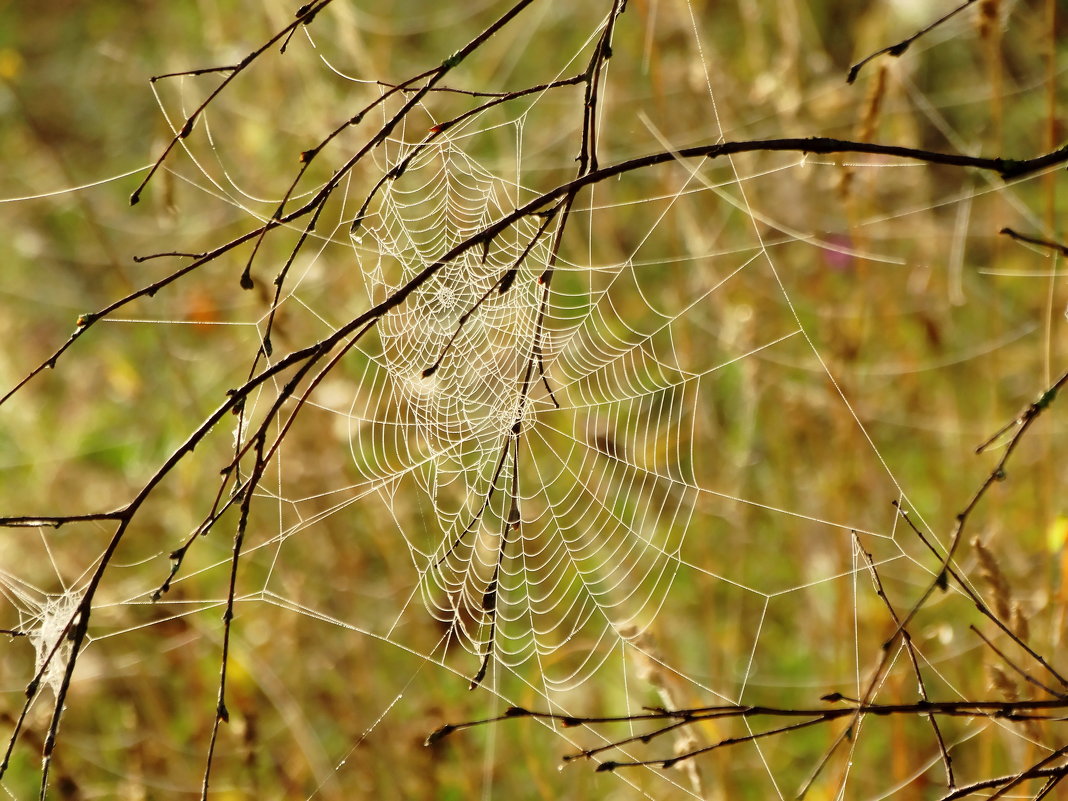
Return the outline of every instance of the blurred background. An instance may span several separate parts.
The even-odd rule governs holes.
[[[228,710],[212,768],[212,798],[767,798],[798,793],[846,722],[716,750],[670,770],[646,766],[600,774],[584,759],[560,769],[560,756],[645,731],[639,723],[592,730],[516,719],[422,744],[438,726],[499,715],[510,705],[574,715],[623,716],[649,708],[731,703],[812,707],[827,693],[860,696],[895,627],[870,570],[899,614],[920,598],[940,564],[891,503],[900,503],[929,542],[947,547],[955,519],[996,464],[1006,437],[978,457],[974,451],[1063,373],[1066,293],[1059,251],[1011,240],[1000,229],[1063,242],[1061,169],[1005,183],[994,174],[875,157],[753,153],[728,160],[673,163],[616,177],[578,196],[547,299],[545,381],[532,395],[516,469],[523,523],[511,545],[499,533],[509,513],[499,491],[472,535],[450,549],[483,501],[506,438],[549,249],[537,247],[508,295],[490,300],[432,386],[412,380],[450,338],[456,319],[521,251],[532,231],[513,225],[481,262],[477,251],[367,336],[310,394],[257,492],[240,566],[228,674]],[[294,19],[295,2],[0,3],[0,383],[5,393],[55,352],[90,314],[191,262],[155,253],[206,253],[269,219],[301,167],[300,156],[394,85],[438,65],[502,14],[508,4],[334,3],[280,50],[273,46],[221,94],[131,207],[128,197],[182,124],[227,73],[149,78],[237,63]],[[1063,145],[1064,6],[1054,1],[976,2],[897,57],[877,57],[848,85],[851,64],[914,33],[954,7],[934,0],[871,3],[632,0],[618,20],[599,105],[600,164],[725,140],[828,136],[974,155],[1028,158]],[[451,127],[417,163],[376,195],[359,233],[348,227],[379,178],[433,131],[489,98],[582,73],[611,4],[534,3],[453,72],[407,118],[339,187],[288,275],[271,336],[274,360],[331,334],[464,236],[575,175],[582,130],[582,87],[568,86],[516,97]],[[266,237],[242,290],[248,244],[113,312],[0,407],[0,515],[62,516],[110,510],[129,502],[175,448],[257,368],[278,274],[301,236],[301,221]],[[104,578],[72,684],[51,771],[51,797],[149,799],[199,795],[216,700],[236,510],[191,549],[170,591],[154,602],[175,550],[209,513],[234,446],[234,418],[227,418],[151,493]],[[1006,473],[972,515],[956,563],[974,590],[1055,667],[1063,664],[1067,519],[1061,409],[1055,402],[1022,441]],[[113,522],[3,529],[0,555],[0,720],[13,729],[31,676],[110,541]],[[927,603],[909,628],[932,699],[1022,698],[1034,690],[968,628],[998,641],[1025,671],[1042,672],[953,586]],[[828,762],[807,798],[941,798],[948,790],[938,744],[925,719],[870,719]],[[979,718],[944,723],[958,784],[1018,771],[1062,746],[1055,723],[1018,725]],[[46,688],[33,704],[0,787],[12,799],[36,796],[53,694]],[[310,198],[402,105],[395,96],[334,137],[295,186],[297,202]],[[762,729],[762,722],[722,721],[601,755],[607,759],[659,759]],[[913,665],[898,647],[875,700],[907,703],[919,698]],[[486,614],[456,615],[456,597],[479,602],[498,556],[504,565],[497,638]],[[282,389],[281,379],[254,395],[249,418],[258,422]],[[495,653],[483,687],[467,689],[490,645]]]

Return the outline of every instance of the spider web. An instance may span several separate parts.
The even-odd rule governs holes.
[[[966,269],[969,252],[989,250],[994,210],[1042,228],[1023,186],[1002,187],[971,174],[932,179],[925,168],[872,160],[838,161],[787,154],[752,154],[718,162],[680,163],[603,182],[579,197],[554,256],[559,216],[528,216],[447,264],[380,320],[310,395],[261,487],[238,582],[236,631],[245,638],[235,688],[242,719],[277,718],[274,730],[245,736],[248,749],[298,741],[309,775],[292,779],[303,797],[339,797],[363,777],[416,758],[392,743],[449,721],[514,704],[569,714],[625,714],[646,707],[712,703],[809,705],[832,689],[861,698],[879,645],[894,629],[871,580],[878,575],[899,610],[915,600],[939,566],[890,502],[909,510],[925,535],[937,542],[957,508],[926,489],[958,467],[919,472],[902,439],[920,437],[924,454],[956,459],[958,440],[974,445],[1005,409],[975,406],[958,390],[959,415],[939,418],[930,398],[974,385],[993,353],[1004,363],[1049,348],[1027,290],[996,293],[983,275]],[[274,320],[264,296],[238,300],[206,281],[199,295],[147,303],[109,325],[164,332],[206,322],[220,353],[274,340],[272,358],[339,329],[352,315],[389,298],[425,268],[558,181],[568,180],[580,129],[570,106],[547,90],[427,137],[464,99],[430,95],[376,151],[370,179],[350,178],[287,278]],[[721,89],[716,70],[729,49],[687,3],[644,6],[645,42],[624,31],[609,71],[601,114],[602,161],[714,140],[760,138],[801,115],[814,135],[856,125],[858,92],[838,83],[791,98],[792,77],[772,69]],[[159,602],[150,602],[177,531],[196,528],[196,512],[170,521],[168,541],[130,544],[111,597],[97,599],[91,654],[159,632],[169,644],[218,639],[210,623],[223,607],[230,543],[206,537]],[[830,738],[754,741],[745,745],[733,778],[712,779],[702,763],[606,776],[569,770],[564,785],[578,797],[626,787],[647,797],[789,797],[812,771]],[[239,218],[270,219],[281,194],[244,162],[231,132],[249,113],[239,93],[230,106],[207,113],[170,178],[191,197],[210,198]],[[54,562],[34,581],[5,573],[2,584],[40,665],[80,596],[84,564]],[[961,592],[951,590],[919,614],[914,629],[932,693],[975,698],[974,677],[958,664],[966,627],[979,619]],[[826,797],[886,797],[939,769],[928,731],[917,726],[891,742],[929,738],[881,774],[886,745],[857,733]],[[955,149],[971,151],[951,117],[957,101],[921,89],[902,67],[883,124],[888,136],[931,126]],[[347,66],[344,35],[311,26],[285,57],[352,92],[384,92]],[[485,55],[504,88],[537,38],[559,30],[547,16]],[[455,785],[493,795],[517,732],[493,731],[481,748],[486,770]],[[235,383],[247,363],[181,372],[184,351],[166,350],[178,386],[195,378],[204,394]],[[756,731],[744,719],[664,742],[667,755]],[[199,99],[200,77],[188,77],[160,101],[174,131]],[[915,696],[915,680],[900,648],[875,690],[883,697]],[[233,438],[239,445],[285,385],[281,379],[252,398]],[[554,68],[558,80],[578,70],[603,19],[590,24]],[[576,748],[596,747],[617,736],[549,723]],[[961,750],[993,724],[982,719],[955,727],[946,738]],[[302,127],[287,122],[264,151],[297,151]],[[656,82],[672,51],[670,41],[690,66],[684,78]],[[333,719],[315,692],[349,699],[356,712]],[[337,10],[337,31],[368,28],[368,14]],[[1004,726],[1008,746],[1048,747],[1032,733]],[[760,85],[764,103],[749,111],[741,85]],[[623,753],[644,760],[653,746],[633,742]],[[317,645],[328,639],[350,643],[346,656]],[[294,196],[310,198],[329,177],[324,174]],[[174,663],[203,676],[208,671],[175,654]],[[253,768],[224,775],[248,787]],[[995,315],[996,326],[951,333]],[[210,453],[226,454],[228,430]],[[488,693],[456,694],[471,682]],[[781,61],[803,58],[784,45]]]
[[[360,385],[369,388],[349,412],[352,449],[358,472],[377,485],[394,515],[421,489],[432,511],[428,542],[407,539],[416,564],[421,564],[426,605],[474,654],[490,648],[505,667],[554,654],[584,629],[592,633],[593,650],[561,665],[563,687],[580,685],[596,667],[599,644],[619,627],[642,628],[652,620],[678,564],[678,552],[695,497],[687,435],[697,373],[683,377],[678,365],[657,358],[658,339],[673,362],[664,318],[646,333],[614,319],[619,334],[605,341],[606,322],[593,311],[627,264],[605,268],[561,267],[562,294],[544,288],[549,248],[536,240],[536,223],[448,265],[431,285],[414,293],[411,305],[383,320]],[[499,217],[516,190],[478,167],[455,141],[445,140],[411,165],[381,198],[381,212],[365,220],[357,250],[371,301],[387,297],[422,269]],[[527,401],[522,392],[531,355],[539,347],[540,394]],[[539,346],[539,306],[547,293],[544,333]],[[499,277],[515,269],[514,285],[501,293]],[[529,468],[513,446],[517,427],[526,434],[517,451],[529,457]],[[520,488],[513,501],[504,499],[510,480]],[[370,260],[360,253],[369,238]],[[657,442],[664,454],[647,453]],[[457,319],[473,310],[458,328]]]

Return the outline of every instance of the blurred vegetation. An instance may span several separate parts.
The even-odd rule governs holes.
[[[699,398],[669,393],[609,424],[650,446],[629,462],[693,478],[692,516],[664,514],[657,525],[689,525],[681,569],[644,641],[653,666],[621,656],[581,687],[551,698],[534,671],[502,674],[497,689],[510,704],[612,715],[663,704],[698,705],[741,696],[751,703],[803,706],[856,685],[894,629],[871,585],[849,529],[855,529],[899,610],[916,600],[937,564],[898,520],[891,502],[906,494],[915,518],[941,542],[997,457],[973,452],[1064,370],[1066,291],[1057,254],[998,236],[1004,226],[1055,240],[1064,233],[1060,171],[1004,186],[997,178],[941,167],[875,168],[863,160],[751,154],[697,171],[709,188],[691,202],[676,202],[695,174],[676,164],[597,187],[592,211],[565,237],[564,258],[574,265],[640,261],[642,266],[598,288],[577,268],[558,279],[581,315],[585,290],[604,290],[605,328],[623,339],[702,298],[678,328],[650,338],[649,350],[676,354],[680,365],[731,363],[701,378]],[[146,167],[171,136],[160,106],[177,121],[219,81],[212,75],[148,83],[149,76],[236,62],[292,18],[296,2],[89,3],[0,1],[0,198],[36,197],[0,205],[4,259],[0,295],[0,388],[5,392],[67,339],[79,317],[167,274],[174,262],[133,256],[208,249],[244,232],[290,184],[299,153],[382,91],[342,79],[325,66],[389,84],[440,63],[508,4],[355,4],[341,0],[283,55],[271,52],[214,110],[198,144],[172,162],[133,210],[127,197],[143,173],[65,192]],[[466,690],[475,660],[435,651],[443,632],[411,597],[419,577],[401,537],[434,513],[426,500],[330,495],[359,480],[347,432],[323,402],[292,430],[272,481],[293,507],[264,500],[243,572],[240,598],[230,661],[230,725],[222,727],[212,798],[681,798],[698,794],[684,770],[597,773],[584,761],[556,770],[570,744],[531,721],[511,721],[422,745],[438,725],[500,713],[506,703]],[[1065,11],[1052,2],[981,3],[895,58],[877,59],[847,86],[851,63],[922,28],[948,4],[632,0],[620,21],[603,104],[601,163],[717,140],[829,135],[989,156],[1030,157],[1062,144]],[[252,293],[239,289],[243,250],[120,312],[122,318],[205,324],[104,323],[0,409],[0,514],[73,514],[119,507],[249,370],[273,276],[264,268]],[[167,555],[204,516],[233,439],[223,425],[154,494],[118,559],[68,699],[52,781],[52,797],[147,799],[196,795],[214,708],[233,514],[192,552],[181,582],[157,605],[143,594],[167,575]],[[1029,619],[1034,647],[1057,662],[1068,605],[1063,411],[1054,403],[973,521]],[[496,37],[446,83],[501,92],[579,72],[588,53],[568,65],[606,9],[545,1]],[[0,540],[0,628],[26,627],[28,611],[80,581],[111,535],[96,522],[52,529],[5,529]],[[945,792],[934,742],[922,720],[866,721],[846,797],[938,798]],[[795,792],[839,731],[817,729],[699,758],[704,797],[754,799]],[[989,652],[967,627],[985,623],[964,596],[939,594],[912,625],[936,697],[990,698]],[[303,287],[308,310],[279,319],[276,349],[312,342],[366,307],[368,295],[350,250],[332,248]],[[581,95],[575,88],[533,102],[524,124],[523,186],[542,191],[573,176]],[[960,783],[1015,770],[1060,745],[1055,723],[1027,736],[985,720],[947,723]],[[14,799],[35,797],[49,709],[35,705],[2,787]],[[0,660],[0,720],[14,723],[35,656],[25,638],[10,637]],[[490,169],[516,172],[508,129],[470,137],[472,153]],[[322,390],[343,407],[375,388],[358,385],[366,366],[355,355]],[[590,459],[605,459],[605,444],[584,443],[580,421],[545,433],[541,455],[577,441]],[[901,657],[883,688],[883,701],[916,700],[915,681]],[[426,101],[426,121],[458,115],[471,100],[447,95]],[[658,434],[670,414],[687,417],[693,452]],[[829,798],[847,766],[834,762],[808,798]],[[267,243],[262,264],[281,264],[297,235]],[[708,743],[747,731],[736,721],[699,732]],[[804,334],[752,357],[729,360],[802,327]],[[772,257],[742,271],[757,235]],[[966,575],[980,576],[973,548],[959,556]],[[292,526],[303,535],[278,545],[270,536]],[[582,729],[562,732],[584,747],[597,741]],[[479,131],[509,118],[506,110],[480,119]],[[657,488],[617,499],[640,507]]]

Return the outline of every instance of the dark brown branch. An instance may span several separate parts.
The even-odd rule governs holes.
[[[232,612],[240,545],[248,515],[246,507],[262,472],[265,457],[263,451],[265,426],[278,415],[281,401],[295,393],[296,382],[305,376],[347,337],[355,341],[383,314],[403,303],[416,288],[432,278],[442,266],[473,247],[486,246],[500,233],[527,215],[541,213],[548,205],[560,204],[564,209],[554,240],[551,260],[543,276],[543,298],[517,413],[512,466],[512,497],[507,521],[518,520],[518,437],[535,364],[545,379],[541,353],[545,311],[553,267],[564,231],[568,212],[579,191],[614,176],[683,158],[714,158],[741,152],[788,151],[823,153],[861,153],[919,160],[923,162],[995,171],[1006,179],[1018,177],[1068,160],[1065,148],[1031,160],[984,159],[912,149],[828,139],[785,139],[748,142],[725,143],[648,156],[605,168],[599,167],[596,148],[596,114],[599,82],[611,51],[611,31],[622,4],[616,1],[594,53],[589,70],[581,79],[587,84],[579,174],[574,180],[544,194],[453,248],[438,261],[426,267],[407,284],[383,302],[355,318],[325,340],[293,353],[263,372],[254,374],[259,362],[254,363],[249,380],[197,429],[148,482],[131,504],[118,512],[60,518],[7,518],[11,525],[40,525],[42,520],[58,525],[77,520],[110,520],[119,524],[90,582],[90,587],[77,613],[73,615],[65,630],[74,644],[46,741],[45,784],[62,708],[75,663],[85,639],[92,599],[120,541],[128,530],[140,505],[181,459],[185,458],[225,413],[240,408],[250,392],[269,378],[298,365],[297,375],[284,387],[277,403],[258,430],[256,467],[249,480],[236,485],[232,499],[240,498],[242,503],[242,523],[232,562],[227,624],[227,637]],[[57,358],[88,328],[134,298],[151,295],[159,289],[243,243],[263,236],[280,225],[311,215],[298,249],[314,226],[327,200],[345,175],[364,157],[366,148],[349,160],[309,203],[283,217],[284,203],[269,222],[207,254],[179,254],[196,257],[196,262],[92,315],[87,315],[79,321],[79,329],[61,349],[0,400],[0,404],[39,372],[55,365]],[[287,39],[299,25],[305,24],[332,0],[321,0],[302,7],[297,19],[259,50],[255,51],[238,65],[191,71],[185,74],[229,72],[220,86],[192,113],[131,198],[135,203],[144,187],[178,141],[188,135],[204,110],[225,87],[272,43]],[[411,91],[412,99],[375,137],[379,143],[387,137],[396,121],[404,117],[424,93],[436,90],[433,83],[489,37],[532,0],[527,0],[513,7],[504,17],[473,40],[468,47],[445,61],[426,85]],[[840,710],[842,715],[905,713],[888,711],[890,707],[864,703]],[[1052,400],[1052,393],[1040,406],[1033,404],[1033,415],[1018,419],[1019,429],[1010,444],[1009,453],[1036,415]],[[758,735],[765,736],[834,719],[825,709],[817,717]],[[220,693],[216,726],[225,715],[224,691],[227,654],[224,646]],[[940,580],[949,571],[964,519],[959,517],[959,528],[939,575]],[[1009,452],[992,474],[992,480],[1002,479]],[[926,705],[917,714],[956,714],[950,711],[930,712],[932,704],[925,699]],[[507,544],[507,527],[498,556],[498,570]],[[1006,718],[1019,719],[1019,714],[1000,704]],[[989,480],[965,511],[966,516],[989,485]],[[232,466],[236,468],[247,449],[239,447]],[[679,720],[676,714],[670,727],[689,724],[691,718]],[[284,269],[276,280],[279,290],[285,278]],[[907,619],[899,623],[899,631],[905,636]],[[756,712],[761,708],[751,707],[752,714],[776,714],[772,712]],[[503,94],[491,102],[504,102],[508,97]],[[331,367],[329,362],[318,375],[323,376]],[[914,35],[896,54],[904,52]],[[497,472],[503,468],[505,449]]]
[[[27,698],[0,767],[0,779],[8,767],[10,755],[25,717],[36,694],[38,684],[57,650],[59,641],[70,641],[72,651],[59,686],[56,702],[45,739],[41,789],[42,799],[45,792],[52,754],[62,714],[64,701],[72,679],[74,669],[86,638],[91,605],[105,573],[141,506],[179,462],[183,460],[226,414],[242,403],[249,393],[266,381],[295,365],[305,362],[296,377],[286,386],[295,387],[295,382],[321,357],[332,350],[337,343],[376,315],[373,311],[358,318],[359,323],[343,327],[321,342],[290,354],[236,390],[231,391],[226,401],[200,424],[149,479],[128,506],[124,507],[116,529],[104,550],[86,585],[81,601],[65,628],[52,653],[48,655],[27,689]],[[382,313],[392,307],[388,299],[377,307]]]
[[[281,226],[281,222],[272,220],[206,253],[201,257],[167,276],[121,298],[94,313],[81,315],[77,320],[77,328],[59,348],[26,375],[0,398],[0,407],[34,378],[46,370],[55,368],[60,357],[82,336],[92,327],[115,311],[142,297],[152,297],[161,289],[171,284],[191,272],[217,259],[222,255],[259,236],[264,229],[271,229]]]
[[[483,517],[497,490],[497,482],[501,474],[507,455],[510,441],[506,440],[500,451],[496,466],[492,475],[486,495],[480,507],[475,513],[466,527],[454,540],[448,549],[434,563],[433,567],[437,568],[452,554]]]
[[[569,759],[592,756],[639,741],[646,743],[666,732],[707,719],[768,716],[805,717],[804,721],[741,738],[730,738],[714,745],[676,757],[628,762],[613,761],[602,763],[597,770],[613,770],[619,767],[657,765],[667,767],[679,761],[720,747],[832,721],[847,716],[923,715],[932,721],[947,772],[949,787],[953,788],[953,777],[948,750],[935,721],[936,716],[981,716],[1016,721],[1049,719],[1040,712],[1068,710],[1068,698],[1034,682],[1054,696],[1053,700],[935,702],[927,698],[921,671],[907,631],[908,624],[936,588],[944,585],[946,575],[952,575],[981,610],[1005,631],[1049,672],[1064,684],[1064,678],[992,614],[952,567],[954,553],[960,542],[967,519],[992,484],[1004,478],[1006,465],[1017,445],[1038,416],[1049,406],[1068,379],[1067,371],[1016,419],[1017,428],[998,463],[957,519],[952,541],[936,579],[902,621],[887,600],[871,557],[865,552],[877,591],[886,604],[897,626],[896,633],[884,646],[884,656],[860,702],[830,709],[796,709],[750,706],[723,706],[678,710],[653,710],[646,714],[611,718],[566,716],[513,708],[498,718],[444,726],[428,738],[428,745],[457,730],[517,717],[533,717],[560,722],[566,726],[590,726],[607,723],[667,720],[666,725],[647,733],[616,740],[607,745],[573,755]],[[915,704],[877,704],[870,701],[871,693],[887,661],[889,645],[898,635],[902,636],[925,698]],[[1010,779],[1006,784],[971,785],[953,792],[945,799],[960,798],[984,787],[1001,786],[999,796],[1027,778],[1061,775],[1042,771],[1052,756]],[[820,765],[824,763],[840,741],[840,736]],[[904,519],[915,529],[904,510],[900,510]],[[848,700],[836,694],[826,700]]]
[[[300,161],[301,165],[273,215],[274,219],[281,218],[288,203],[315,157],[331,142],[349,127],[359,124],[368,113],[383,103],[400,88],[386,92],[362,109],[357,114],[334,129],[313,148],[301,153]],[[288,273],[311,233],[326,205],[325,200],[317,206],[286,261],[274,279],[275,291],[262,339],[262,353],[268,356],[272,355],[272,336],[286,278]],[[263,228],[254,245],[240,279],[242,288],[251,288],[253,284],[251,275],[253,263],[270,229]],[[366,153],[372,147],[383,142],[393,126],[387,126],[378,132],[361,152]],[[429,70],[406,81],[402,86],[432,74],[436,70]],[[250,369],[251,375],[258,365],[259,352]],[[411,107],[407,104],[400,114],[406,114]]]
[[[57,516],[22,516],[0,517],[0,527],[19,528],[48,527],[57,529],[65,525],[80,522],[107,521],[117,521],[123,518],[125,510],[121,509],[112,512]]]
[[[610,178],[675,161],[701,158],[712,159],[748,152],[792,152],[822,154],[861,153],[909,159],[927,163],[972,168],[995,172],[1007,179],[1021,177],[1048,167],[1068,162],[1068,145],[1032,159],[1017,160],[963,156],[913,148],[819,137],[726,142],[646,155],[595,170],[545,192],[459,244],[437,262],[427,267],[417,278],[419,285],[442,266],[473,247],[480,247],[523,217],[538,213],[548,206],[571,194]],[[84,318],[84,324],[55,352],[0,398],[0,406],[31,380],[45,370],[52,368],[76,339],[101,318],[138,297],[149,296],[191,271],[246,242],[261,236],[263,232],[289,223],[314,211],[323,200],[318,197],[280,219],[272,219],[253,230],[215,249],[186,267]],[[342,169],[351,169],[351,163]]]
[[[489,615],[489,636],[479,669],[469,684],[469,689],[476,689],[486,675],[495,646],[497,626],[497,599],[499,575],[509,542],[509,532],[520,527],[521,517],[518,505],[519,487],[518,467],[520,439],[523,433],[522,422],[532,386],[532,379],[536,365],[540,367],[550,283],[571,208],[579,190],[575,188],[564,196],[558,225],[554,233],[547,265],[539,279],[543,289],[530,352],[519,390],[519,399],[510,436],[505,442],[487,498],[478,516],[484,511],[492,495],[509,447],[512,452],[512,476],[508,513],[504,522],[494,572],[482,602],[482,610]],[[586,72],[582,77],[587,87],[584,94],[582,138],[580,148],[578,178],[588,175],[596,166],[596,110],[603,67],[611,55],[610,43],[616,22],[623,9],[622,0],[613,0],[612,7]],[[548,227],[556,212],[554,207],[551,213],[542,211],[543,222],[516,262],[495,284],[501,293],[508,291],[521,264]],[[461,320],[446,349],[450,346],[467,318],[492,292],[493,286]],[[555,405],[559,406],[542,369],[541,376]],[[434,364],[424,372],[424,377],[438,369],[445,352]],[[445,555],[452,551],[471,528],[473,521]],[[492,241],[494,234],[481,242],[484,248]],[[367,206],[366,201],[356,221],[361,220]],[[399,166],[404,168],[413,156]]]
[[[434,124],[425,138],[411,149],[401,161],[383,175],[370,190],[352,221],[349,232],[357,231],[362,224],[371,203],[383,186],[404,174],[412,161],[443,133],[467,120],[484,112],[495,106],[532,94],[543,93],[550,90],[584,83],[586,79],[585,74],[538,85],[496,96],[491,100],[446,121]]]
[[[161,80],[180,77],[194,77],[208,74],[221,73],[231,73],[241,68],[241,64],[237,64],[178,71],[154,75],[149,80],[153,83]]]
[[[611,748],[638,742],[648,742],[666,731],[675,729],[680,725],[693,725],[712,720],[764,718],[800,718],[805,727],[859,715],[898,716],[984,717],[1001,720],[1045,719],[1036,713],[1068,710],[1068,699],[1005,701],[1004,700],[920,701],[912,703],[884,704],[857,704],[848,702],[841,706],[798,708],[724,705],[673,710],[651,709],[639,714],[623,716],[580,716],[530,710],[520,707],[509,708],[504,714],[491,718],[444,725],[429,735],[425,744],[430,745],[460,730],[495,724],[517,718],[530,718],[553,722],[568,728],[622,724],[631,725],[646,722],[665,722],[663,726],[640,735],[631,735],[590,751],[581,751],[564,758],[570,760],[601,753]],[[634,764],[661,764],[665,759],[659,758]],[[745,738],[736,738],[713,747],[740,742]],[[798,724],[792,724],[781,731],[792,730]],[[845,699],[837,694],[831,697]]]
[[[271,351],[271,335],[284,280],[290,266],[313,229],[328,200],[335,190],[349,174],[370,152],[384,141],[445,75],[470,55],[528,6],[534,0],[521,0],[436,68],[422,72],[405,82],[402,86],[429,77],[426,83],[414,91],[399,110],[353,155],[339,168],[309,202],[283,219],[286,223],[312,212],[312,217],[305,227],[286,264],[275,280],[276,291],[263,343],[263,351],[269,355]],[[274,216],[275,220],[282,218],[283,210],[308,166],[321,149],[348,127],[359,123],[367,111],[384,101],[400,88],[387,92],[350,120],[339,126],[315,147],[300,154],[302,165]],[[268,230],[263,228],[241,278],[241,286],[249,289],[253,285],[251,275],[252,263]]]
[[[552,219],[552,215],[545,215],[543,222],[520,254],[513,262],[487,290],[476,300],[474,304],[461,315],[454,331],[433,364],[423,370],[421,375],[425,378],[431,376],[437,371],[469,319],[495,291],[499,294],[504,294],[511,288],[520,267],[525,261],[530,252],[541,238]]]
[[[1007,786],[1018,774],[1004,776],[982,780],[956,789],[952,792],[941,797],[938,801],[956,801],[982,791]],[[1067,768],[1061,767],[1055,768],[1045,768],[1029,771],[1028,778],[1058,777],[1063,775]]]
[[[502,515],[500,541],[493,573],[482,598],[481,609],[488,616],[489,632],[479,668],[469,683],[469,689],[473,690],[479,686],[487,673],[495,649],[498,619],[499,587],[500,574],[510,540],[509,535],[520,526],[517,516],[510,514]],[[518,491],[518,434],[506,439],[505,453],[511,449],[512,463],[512,475],[509,501],[514,510]]]
[[[1041,801],[1048,796],[1065,777],[1066,773],[1062,771],[1050,776],[1043,788],[1034,798],[1034,801]]]

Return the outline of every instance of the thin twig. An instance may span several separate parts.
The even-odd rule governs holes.
[[[1015,420],[1017,429],[1005,447],[1002,456],[962,511],[957,515],[949,546],[934,579],[900,624],[893,636],[884,643],[884,650],[903,631],[936,590],[946,586],[954,557],[963,539],[964,530],[973,511],[992,486],[1004,480],[1006,475],[1005,469],[1011,457],[1026,433],[1034,422],[1053,400],[1059,391],[1068,381],[1068,370],[1034,402],[1027,407]],[[1064,686],[1068,687],[1068,681],[1050,666],[1044,659],[1028,648],[1029,652]],[[1004,631],[1009,631],[1009,626],[994,615],[987,613]],[[967,591],[982,611],[985,605],[968,587]],[[1026,647],[1019,638],[1014,636],[1016,641]]]
[[[970,625],[969,627],[1007,666],[1029,683],[1056,698],[1066,698],[1064,693],[1055,691],[1032,676],[1016,664],[974,625]]]
[[[151,260],[168,257],[177,257],[198,259],[202,258],[207,254],[201,253],[174,251],[169,251],[142,255],[134,256],[132,260],[136,263],[142,263]]]
[[[947,576],[952,579],[975,605],[977,610],[999,628],[1014,642],[1063,685],[1068,687],[1068,682],[1039,654],[1012,630],[1006,621],[1002,621],[998,616],[994,614],[960,573],[950,564],[946,563],[944,568]],[[935,557],[941,560],[941,556],[931,543],[895,500],[894,505],[898,509],[900,514],[910,528],[927,546]]]
[[[58,529],[65,525],[80,522],[109,521],[116,521],[121,520],[125,512],[124,508],[110,512],[55,516],[22,516],[0,517],[0,527],[19,528],[50,527],[48,528]]]
[[[229,653],[233,624],[238,570],[240,557],[251,511],[252,498],[266,468],[266,463],[263,457],[264,435],[262,431],[255,437],[256,460],[248,482],[244,490],[230,563],[230,572],[226,603],[223,618],[223,637],[220,661],[220,668],[216,708],[205,759],[205,765],[202,782],[201,799],[207,801],[212,765],[221,724],[229,722],[230,717],[226,701],[226,684],[229,662]]]
[[[858,533],[853,532],[854,539],[865,559],[877,596],[882,600],[895,624],[900,626],[900,619],[886,593],[871,553],[868,552],[862,547]],[[953,788],[956,784],[952,766],[952,760],[936,718],[929,715],[928,720],[932,728],[946,775],[947,787]],[[908,631],[903,628],[902,639],[915,676],[921,697],[925,701],[930,701],[926,685],[912,638]]]
[[[981,790],[998,788],[994,795],[988,797],[988,801],[1000,798],[1024,781],[1036,778],[1050,777],[1062,775],[1068,770],[1068,766],[1062,765],[1051,769],[1044,766],[1068,753],[1068,747],[1063,747],[1054,751],[1027,769],[1012,775],[983,780],[961,788],[942,797],[939,801],[952,801],[972,795]]]
[[[1057,251],[1062,255],[1068,256],[1068,246],[1058,242],[1034,237],[1022,234],[1009,227],[1005,227],[1000,229],[999,233],[1018,241]]]
[[[301,26],[310,23],[319,12],[331,4],[334,0],[314,0],[298,9],[295,20],[275,34],[259,47],[244,57],[238,64],[231,66],[207,68],[175,74],[203,74],[213,72],[227,72],[226,77],[188,117],[180,130],[173,136],[130,197],[130,205],[139,203],[141,193],[178,143],[189,136],[197,120],[214,100],[224,92],[231,82],[277,42],[287,40],[290,34]],[[157,76],[156,80],[170,76]]]
[[[1035,713],[1068,710],[1068,699],[1049,700],[972,700],[943,702],[922,700],[914,703],[882,704],[847,704],[842,706],[799,708],[725,705],[672,710],[652,709],[639,714],[623,716],[577,716],[512,707],[500,716],[442,726],[427,737],[426,744],[431,745],[460,730],[496,724],[518,718],[533,718],[557,723],[567,728],[625,724],[630,726],[644,722],[665,722],[662,726],[640,735],[630,735],[594,749],[581,751],[565,756],[566,761],[597,755],[611,749],[638,742],[648,742],[667,731],[712,720],[763,718],[802,718],[798,723],[744,737],[727,739],[713,746],[676,757],[650,759],[632,763],[616,762],[613,767],[672,764],[710,750],[758,738],[857,716],[934,716],[967,718],[980,717],[1010,721],[1040,719]]]
[[[947,13],[932,23],[908,37],[895,44],[872,53],[850,68],[847,78],[847,83],[853,84],[861,69],[868,63],[879,56],[886,54],[895,57],[901,56],[915,41],[941,25],[975,2],[977,0],[966,0],[961,5]]]

